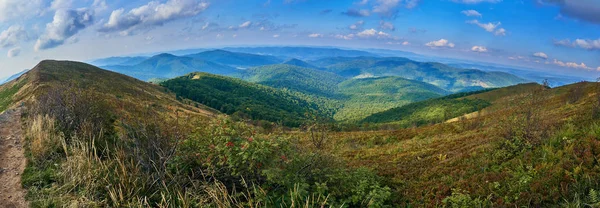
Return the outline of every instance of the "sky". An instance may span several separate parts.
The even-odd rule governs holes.
[[[0,0],[0,77],[5,77],[36,65],[40,60],[49,59],[84,61],[98,58],[183,49],[235,46],[281,45],[294,46],[331,46],[347,48],[375,48],[399,50],[433,56],[453,58],[531,68],[541,73],[548,72],[587,77],[600,77],[600,0],[160,0],[156,1],[122,0]]]

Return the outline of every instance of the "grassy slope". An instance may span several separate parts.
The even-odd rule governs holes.
[[[0,86],[0,113],[4,111],[16,102],[15,98],[14,98],[18,91],[27,83],[27,78],[22,78],[24,79],[18,79]]]
[[[167,93],[167,90],[159,86],[148,83],[117,73],[101,69],[84,63],[65,61],[53,61],[49,60],[41,62],[26,75],[33,78],[30,80],[32,88],[29,90],[32,95],[39,96],[51,90],[63,87],[88,91],[104,98],[106,102],[125,107],[130,106],[130,110],[150,107],[159,112],[168,112],[173,113],[177,111],[182,111],[192,114],[208,116],[214,115],[216,111],[205,106],[194,107],[180,102],[176,100],[175,95]],[[128,111],[123,111],[123,116],[129,115]]]
[[[367,166],[373,168],[388,179],[396,191],[395,202],[399,204],[425,205],[433,206],[442,204],[442,200],[454,193],[463,197],[463,202],[472,203],[476,199],[499,206],[551,206],[561,203],[580,202],[589,202],[590,187],[596,189],[600,186],[600,182],[595,179],[600,172],[597,164],[591,161],[598,156],[600,135],[600,128],[597,115],[593,109],[600,105],[597,92],[600,88],[597,83],[581,83],[544,91],[540,85],[522,85],[469,96],[490,100],[492,104],[486,114],[478,118],[417,128],[392,131],[360,132],[337,133],[333,136],[338,145],[333,151],[340,155],[344,155],[354,166]],[[574,94],[582,95],[574,98]]]

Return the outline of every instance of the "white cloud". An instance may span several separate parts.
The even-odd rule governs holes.
[[[249,21],[247,21],[243,23],[238,26],[240,28],[248,28],[251,24],[253,22]]]
[[[103,32],[112,32],[119,31],[128,35],[132,30],[162,25],[168,22],[187,17],[195,16],[209,7],[209,3],[202,0],[169,0],[163,4],[157,1],[152,1],[147,4],[130,10],[126,12],[123,8],[113,11],[110,16],[108,22],[104,24],[100,31]]]
[[[478,26],[482,28],[488,32],[493,33],[498,36],[505,36],[506,34],[506,30],[503,28],[498,28],[501,24],[501,22],[493,23],[482,23],[477,20],[470,20],[472,21],[467,21],[468,24],[473,24]]]
[[[471,4],[476,4],[484,2],[491,3],[497,3],[503,1],[501,0],[451,0],[456,3]]]
[[[406,41],[405,41],[401,44],[403,45],[407,46],[405,45],[410,45],[410,42]]]
[[[85,28],[93,23],[93,12],[89,10],[85,9],[79,9],[77,10],[58,10],[55,14],[52,22],[47,24],[45,32],[40,36],[35,45],[35,50],[37,51],[45,49],[53,48],[63,44],[69,38],[76,34],[81,30]]]
[[[506,30],[503,28],[499,28],[494,34],[497,36],[505,36],[506,34]]]
[[[544,59],[548,59],[548,55],[542,52],[537,52],[532,55],[535,57],[536,57]]]
[[[362,0],[356,4],[362,5],[366,5],[368,2],[368,0]]]
[[[360,20],[362,21],[357,21],[357,22],[349,26],[349,30],[350,29],[354,30],[361,29],[364,24],[364,21]]]
[[[577,69],[581,69],[592,70],[592,68],[587,66],[585,63],[582,63],[578,64],[574,62],[565,62],[554,59],[553,63],[556,65],[563,67],[573,68]]]
[[[433,41],[432,41],[424,45],[434,48],[435,47],[447,47],[452,48],[456,45],[453,43],[452,43],[445,39],[439,39],[441,40]]]
[[[599,67],[595,70],[600,71],[600,67]]]
[[[349,9],[345,12],[342,12],[342,14],[352,17],[365,17],[370,16],[370,12],[369,10],[361,9],[363,10]]]
[[[397,10],[398,5],[399,7],[400,1],[401,0],[376,0],[377,4],[373,7],[373,11],[374,13],[378,13],[385,16],[389,16],[394,15]]]
[[[93,9],[94,7],[95,12],[101,12],[107,9],[108,8],[107,4],[105,0],[94,0],[93,4],[92,5]]]
[[[279,38],[281,36],[279,34],[275,34],[274,36],[273,34],[273,38]]]
[[[17,25],[13,25],[8,28],[0,33],[0,46],[1,48],[5,48],[14,46],[20,42],[28,39],[28,36],[25,30],[22,26]]]
[[[354,34],[345,35],[341,35],[340,34],[333,36],[337,39],[352,40],[354,38]]]
[[[470,49],[472,50],[470,51],[483,53],[488,51],[488,49],[486,47],[482,46],[474,46]]]
[[[488,32],[494,32],[494,30],[501,24],[500,22],[493,24],[495,23],[481,23],[477,20],[470,20],[472,21],[467,21],[467,23],[472,24],[474,24],[484,29]]]
[[[368,29],[366,30],[365,30],[356,34],[356,36],[360,37],[361,38],[370,38],[374,37],[380,39],[382,39],[391,38],[392,36],[382,31],[378,31],[374,29]]]
[[[319,38],[323,37],[323,35],[318,33],[312,33],[314,34],[309,34],[308,37],[313,38]]]
[[[20,52],[21,52],[21,48],[19,47],[15,47],[17,48],[13,48],[8,51],[7,56],[8,57],[10,58],[19,56]]]
[[[482,17],[482,14],[475,10],[465,10],[461,12],[463,14],[470,17],[472,16],[477,17]]]
[[[8,21],[14,19],[21,19],[38,15],[43,10],[44,0],[0,0],[0,22]]]
[[[377,13],[381,15],[381,16],[390,17],[394,16],[398,12],[398,8],[402,5],[406,8],[411,9],[417,6],[418,4],[421,0],[376,0],[376,2],[372,10],[375,13]]]
[[[575,39],[577,40],[571,42],[569,39],[566,39],[562,40],[555,41],[553,42],[557,45],[571,47],[576,47],[589,50],[600,50],[600,39],[595,40],[587,39]]]
[[[380,22],[380,26],[379,28],[383,30],[386,30],[395,31],[395,27],[391,22],[387,22],[382,20]]]
[[[51,4],[50,8],[54,10],[63,9],[70,9],[73,2],[73,0],[53,0]]]

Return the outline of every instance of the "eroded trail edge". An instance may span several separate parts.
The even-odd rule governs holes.
[[[26,159],[24,155],[24,147],[23,149],[24,140],[21,122],[21,108],[10,109],[1,114],[0,115],[0,207],[12,208],[13,207],[27,207],[28,205],[25,199],[26,192],[21,185],[21,175],[26,166]]]

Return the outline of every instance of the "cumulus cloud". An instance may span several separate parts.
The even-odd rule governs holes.
[[[535,57],[544,59],[548,59],[548,55],[542,52],[537,52],[532,55]]]
[[[470,51],[483,53],[488,51],[488,49],[486,47],[482,46],[474,46],[470,49],[472,50]]]
[[[373,12],[377,13],[386,14],[390,13],[396,10],[396,7],[398,7],[400,3],[400,0],[376,0],[377,4],[373,7]]]
[[[209,3],[202,0],[169,0],[163,4],[157,1],[152,1],[145,5],[126,11],[122,8],[112,12],[107,23],[104,24],[100,30],[102,32],[115,32],[117,31],[126,34],[136,29],[159,26],[172,21],[187,17],[195,16],[209,7]]]
[[[436,41],[432,41],[430,42],[425,44],[425,45],[433,48],[438,47],[443,47],[454,48],[455,44],[448,41],[449,40],[443,39],[441,39]]]
[[[19,47],[15,47],[17,48],[13,48],[8,51],[7,56],[8,57],[10,58],[19,56],[21,51],[21,48]]]
[[[461,12],[463,14],[470,17],[472,16],[475,17],[482,17],[482,14],[475,10],[465,10]]]
[[[357,22],[349,26],[349,29],[354,30],[362,29],[363,24],[364,26],[364,21],[360,20],[362,21],[357,21]]]
[[[339,35],[335,35],[334,38],[338,39],[351,40],[354,38],[354,34],[344,35],[337,34]]]
[[[592,70],[592,68],[587,66],[586,64],[582,62],[583,63],[578,64],[574,62],[566,62],[560,61],[556,59],[554,59],[553,63],[556,65],[563,67],[573,68],[577,69],[581,69]]]
[[[352,17],[365,17],[370,16],[370,11],[368,10],[363,9],[363,10],[352,9],[349,9],[341,14],[346,15]]]
[[[498,36],[505,36],[506,34],[506,30],[503,28],[499,28],[499,27],[501,24],[501,22],[493,23],[482,23],[477,20],[471,20],[466,22],[469,24],[473,24],[478,26],[482,28],[488,32],[493,33]]]
[[[319,38],[323,37],[323,35],[318,33],[311,33],[313,34],[309,34],[308,37],[313,38]]]
[[[407,46],[405,45],[410,45],[410,42],[406,41],[405,41],[401,44],[403,45]]]
[[[563,39],[565,40],[560,40],[556,41],[555,39],[554,44],[556,45],[570,47],[575,47],[584,49],[589,50],[600,50],[600,39],[595,40],[587,39],[577,39],[573,41],[571,41],[568,39]]]
[[[503,28],[499,28],[494,34],[497,36],[505,36],[506,34],[506,30]]]
[[[52,22],[47,24],[45,31],[40,37],[37,41],[35,45],[35,50],[37,51],[56,47],[63,44],[69,38],[73,36],[93,23],[93,12],[89,10],[85,9],[78,9],[76,10],[58,10],[55,14]]]
[[[467,21],[467,23],[472,24],[474,24],[484,29],[488,32],[494,32],[495,29],[501,24],[500,22],[496,23],[481,23],[477,20],[470,20],[472,21]]]
[[[0,0],[0,22],[3,22],[18,18],[22,19],[24,17],[30,17],[38,15],[43,9],[42,8],[44,4],[44,0]]]
[[[53,1],[52,2],[50,6],[51,8],[52,9],[56,10],[61,9],[67,9],[71,8],[71,6],[73,2],[73,0],[55,0]]]
[[[392,38],[392,36],[382,31],[378,31],[374,29],[369,29],[365,30],[356,34],[357,37],[364,38],[374,38],[383,39]]]
[[[8,28],[0,33],[0,46],[1,48],[5,48],[14,46],[20,42],[28,39],[28,36],[25,30],[22,26],[17,25],[13,25]]]
[[[251,21],[247,21],[243,23],[238,26],[240,28],[247,28],[251,26],[252,22]]]
[[[597,24],[600,24],[600,5],[597,0],[539,0],[540,3],[545,4],[555,5],[559,7],[562,15],[578,19]]]
[[[451,0],[456,3],[471,4],[477,4],[485,2],[490,3],[497,3],[503,1],[501,0]]]
[[[373,29],[367,29],[360,32],[358,32],[354,34],[343,35],[339,34],[332,37],[339,39],[350,40],[351,40],[355,38],[366,39],[373,39],[394,40],[398,40],[401,38],[395,37],[382,31],[378,31],[378,30],[371,28]]]
[[[281,36],[279,34],[275,34],[274,36],[273,34],[273,38],[279,38]]]
[[[395,31],[395,27],[391,22],[387,22],[382,20],[381,19],[379,28],[383,30],[386,30]]]

